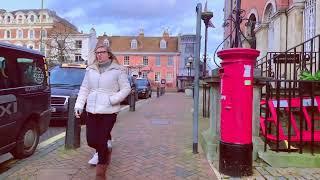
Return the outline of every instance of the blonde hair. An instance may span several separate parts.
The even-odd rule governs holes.
[[[94,50],[95,53],[97,49],[100,48],[105,48],[107,52],[109,55],[109,57],[112,61],[113,62],[117,64],[120,64],[116,57],[112,52],[112,49],[108,46],[105,44],[99,44],[99,46],[98,44]],[[96,61],[96,57],[95,55],[94,64]]]

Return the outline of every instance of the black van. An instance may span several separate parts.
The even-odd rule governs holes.
[[[50,122],[51,111],[50,104],[50,87],[48,83],[48,71],[44,56],[40,52],[25,48],[4,43],[0,43],[0,155],[9,152],[16,158],[24,158],[33,154],[39,142],[39,136],[47,130]]]
[[[68,102],[71,95],[73,94],[77,95],[79,91],[86,72],[86,65],[82,64],[62,64],[52,68],[50,71],[50,75],[51,97],[51,104],[52,108],[51,115],[51,122],[67,122],[68,118]],[[84,124],[86,117],[86,113],[82,113],[81,118],[81,123]]]

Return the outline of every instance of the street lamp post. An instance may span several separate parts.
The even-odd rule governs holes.
[[[201,43],[200,45],[201,39],[201,22],[202,4],[200,3],[198,3],[196,9],[197,16],[196,21],[196,41],[195,58],[195,62],[194,81],[194,92],[193,115],[193,153],[196,154],[198,153],[198,128],[199,108],[199,69],[200,53]]]
[[[191,55],[187,58],[187,62],[186,66],[188,69],[188,75],[190,79],[191,74],[192,76],[191,71],[193,60],[194,59]]]
[[[208,33],[208,29],[210,21],[210,20],[213,16],[213,12],[208,11],[204,11],[203,13],[202,11],[201,18],[204,22],[205,26],[205,39],[204,60],[203,73],[203,77],[207,76],[206,75],[206,71],[207,59],[207,45]]]
[[[190,62],[187,62],[186,65],[187,69],[188,79],[189,79],[191,75],[190,76],[191,72],[190,74],[190,69],[191,67]]]

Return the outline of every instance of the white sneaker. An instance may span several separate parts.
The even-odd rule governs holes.
[[[90,165],[97,165],[98,163],[98,153],[96,152],[93,156],[88,162]]]
[[[108,149],[112,149],[112,140],[108,140],[107,143],[107,145]]]

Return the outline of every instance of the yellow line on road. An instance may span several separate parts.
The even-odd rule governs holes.
[[[45,147],[50,144],[64,137],[65,137],[66,133],[67,132],[63,132],[46,140],[40,143],[38,146],[39,149]]]

